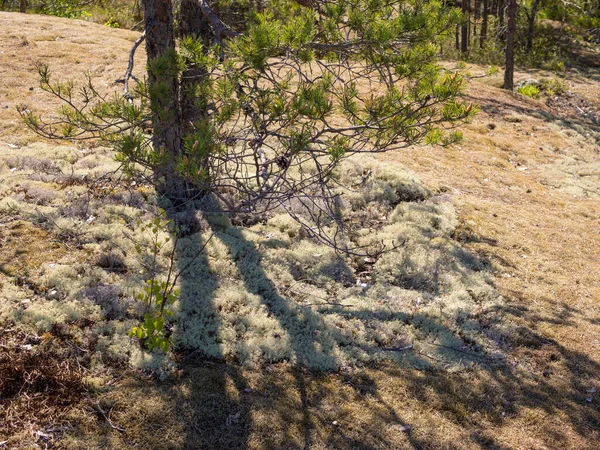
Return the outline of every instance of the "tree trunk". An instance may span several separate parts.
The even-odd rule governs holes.
[[[152,122],[153,130],[152,143],[158,162],[154,171],[157,194],[176,199],[185,199],[185,181],[176,173],[175,166],[178,160],[182,156],[181,121],[176,53],[175,46],[172,4],[170,0],[143,0],[146,38],[146,48],[148,64],[148,85],[152,115]]]
[[[506,42],[506,52],[505,54],[506,58],[504,78],[504,84],[503,88],[512,91],[514,88],[514,46],[516,27],[516,18],[517,4],[516,0],[509,0],[508,7],[508,20]]]
[[[476,37],[478,32],[477,27],[479,21],[480,15],[479,11],[480,9],[480,1],[478,0],[474,0],[474,8],[473,6],[474,13],[473,32],[473,36]]]
[[[206,112],[199,107],[195,90],[199,83],[203,80],[206,75],[205,71],[196,67],[189,63],[182,74],[180,95],[181,101],[181,118],[184,134],[189,132],[195,122],[204,117]],[[178,31],[181,38],[188,36],[202,39],[205,53],[210,47],[213,40],[210,25],[203,14],[198,2],[194,0],[181,0],[180,8],[178,18]]]
[[[534,0],[528,20],[528,28],[526,46],[526,53],[530,53],[532,49],[533,40],[534,34],[534,29],[537,12],[540,0]]]
[[[461,28],[461,53],[468,53],[468,31],[469,9],[469,0],[462,0],[463,22]]]
[[[485,42],[487,38],[488,18],[488,0],[483,0],[482,22],[481,26],[480,37],[480,48],[484,48],[485,46]]]
[[[26,13],[26,8],[27,4],[26,0],[20,0],[19,7],[20,5],[20,12],[22,13]]]
[[[207,117],[207,112],[202,99],[198,97],[197,88],[205,79],[207,72],[186,60],[186,68],[182,73],[180,85],[181,124],[183,136],[206,128],[203,124]],[[212,29],[198,2],[194,0],[181,0],[178,18],[178,31],[180,38],[190,37],[202,40],[205,55],[213,44],[214,40]],[[202,188],[200,179],[195,184],[188,183],[187,190],[187,197],[193,197],[201,196],[206,190]],[[195,155],[188,153],[187,158],[197,158],[195,162],[202,172],[208,173],[208,159],[203,155],[203,160]]]
[[[460,27],[458,24],[455,31],[455,46],[456,50],[459,50],[460,48]]]
[[[499,20],[499,26],[501,30],[500,35],[501,39],[504,40],[506,34],[503,29],[505,24],[505,17],[506,7],[505,9],[506,0],[498,0],[498,11],[497,16]]]

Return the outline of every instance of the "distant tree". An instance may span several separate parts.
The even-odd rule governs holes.
[[[526,12],[528,24],[526,44],[526,53],[531,53],[533,45],[534,31],[536,18],[537,16],[538,8],[540,4],[540,0],[533,0],[530,11],[525,10]]]
[[[232,1],[182,0],[176,10],[170,0],[143,0],[145,31],[132,50],[122,98],[102,99],[91,82],[81,90],[82,96],[76,100],[75,89],[70,83],[53,83],[47,68],[41,68],[42,87],[66,102],[60,121],[47,123],[26,108],[19,109],[26,122],[39,134],[52,138],[98,137],[114,147],[126,170],[149,169],[158,193],[180,205],[210,194],[220,199],[223,210],[239,214],[260,214],[275,208],[283,208],[304,224],[308,234],[336,246],[336,238],[326,231],[340,224],[338,198],[329,189],[333,172],[343,158],[359,153],[375,153],[403,148],[423,141],[449,144],[461,136],[451,130],[474,114],[472,106],[459,98],[466,81],[458,74],[448,73],[436,64],[438,43],[460,23],[460,11],[442,6],[438,1],[342,0],[278,0],[246,3],[246,18],[236,30],[222,22]],[[145,37],[148,77],[129,89],[135,49]],[[299,205],[307,210],[310,220],[302,219],[296,212]]]
[[[488,26],[489,10],[489,0],[483,0],[482,13],[482,19],[480,35],[480,48],[484,48],[487,37]]]
[[[508,0],[508,17],[506,39],[505,61],[504,82],[503,88],[512,91],[514,88],[514,56],[515,44],[516,26],[517,4],[517,0]]]
[[[469,9],[469,0],[462,0],[462,4],[463,22],[461,26],[461,53],[468,53],[468,42],[469,30],[468,26],[470,18]]]

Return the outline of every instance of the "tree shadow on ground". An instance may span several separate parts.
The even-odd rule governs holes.
[[[184,372],[182,382],[188,388],[181,391],[177,385],[173,392],[176,405],[177,414],[185,423],[185,448],[220,448],[227,449],[246,448],[247,435],[251,425],[248,408],[244,406],[234,392],[242,392],[248,386],[237,366],[228,364],[214,364],[206,360],[199,364],[193,353],[184,354]],[[220,282],[217,275],[210,272],[207,254],[205,250],[207,237],[201,232],[202,226],[196,215],[184,211],[182,215],[173,214],[171,218],[178,226],[182,237],[190,237],[185,242],[185,248],[176,248],[176,258],[181,278],[180,286],[182,309],[187,310],[204,307],[200,302],[212,304]],[[220,324],[218,311],[213,308],[210,314],[215,328],[206,330],[207,334],[218,333]],[[216,361],[224,358],[218,350],[213,356]],[[198,277],[202,277],[202,292],[198,291]]]
[[[509,112],[517,113],[524,116],[533,117],[547,122],[556,124],[563,128],[571,130],[583,137],[587,137],[585,133],[593,132],[597,142],[600,141],[600,125],[590,118],[565,114],[561,115],[541,108],[533,107],[527,107],[520,104],[487,98],[485,99],[468,95],[463,95],[467,99],[478,104],[481,110],[489,114],[494,117]]]
[[[180,270],[186,267],[191,255],[198,254],[193,270],[186,270],[182,276],[182,301],[191,310],[197,301],[213,301],[221,280],[207,270],[208,264],[204,243],[211,233],[230,250],[244,288],[250,293],[259,297],[269,312],[285,329],[296,360],[254,368],[241,366],[214,352],[211,357],[190,351],[180,352],[180,377],[162,384],[140,384],[136,390],[162,406],[151,413],[145,413],[144,429],[161,438],[153,441],[143,434],[128,437],[128,442],[152,443],[152,448],[221,449],[247,448],[258,449],[423,449],[427,448],[508,449],[518,444],[528,448],[594,448],[600,434],[600,410],[597,399],[586,400],[600,372],[600,364],[581,352],[569,350],[537,329],[572,320],[580,313],[567,305],[559,305],[553,314],[542,316],[531,311],[516,292],[502,312],[504,322],[514,325],[506,330],[489,328],[490,336],[499,342],[506,353],[504,360],[474,361],[473,366],[454,373],[442,370],[414,370],[388,361],[370,362],[358,367],[343,367],[337,370],[316,370],[305,367],[319,357],[324,363],[333,360],[345,349],[346,337],[332,333],[325,339],[318,328],[322,323],[311,308],[301,307],[280,293],[261,264],[261,254],[252,242],[246,241],[241,229],[211,224],[208,229],[196,223],[197,231],[180,251]],[[331,311],[344,312],[347,321],[358,320],[368,324],[375,314],[369,310],[346,311],[333,307]],[[399,311],[388,316],[377,314],[377,320],[402,320],[407,312]],[[429,357],[410,348],[405,353],[416,361]],[[202,292],[197,292],[199,278],[202,282]]]
[[[518,350],[515,356],[502,361],[474,361],[473,369],[451,374],[441,371],[418,371],[402,368],[390,362],[370,363],[360,369],[349,368],[333,372],[312,370],[305,367],[318,358],[326,362],[336,358],[334,349],[342,348],[347,339],[334,333],[324,340],[317,326],[322,323],[311,308],[297,308],[291,299],[282,296],[261,265],[261,255],[252,242],[247,241],[240,229],[212,224],[210,229],[233,254],[240,277],[247,291],[259,297],[271,316],[277,318],[290,337],[289,343],[297,359],[290,364],[270,366],[262,370],[244,368],[221,362],[207,363],[202,359],[189,358],[185,366],[190,375],[209,374],[217,379],[214,383],[197,382],[195,387],[202,392],[197,400],[187,448],[197,448],[200,435],[215,448],[288,448],[292,449],[325,448],[418,448],[443,447],[444,435],[423,431],[423,417],[416,417],[406,405],[420,405],[421,414],[433,409],[439,412],[456,435],[468,432],[465,448],[511,448],[499,442],[491,430],[508,424],[526,410],[547,416],[559,414],[578,437],[588,443],[590,436],[600,432],[600,412],[596,405],[586,402],[585,394],[590,382],[600,371],[600,365],[582,353],[569,351],[558,343],[536,332],[533,322],[565,323],[564,313],[577,314],[572,308],[557,308],[556,317],[540,317],[509,305],[503,311],[506,320],[522,324],[511,329],[510,334],[495,336],[507,350]],[[379,320],[405,320],[406,314],[401,311],[386,317],[370,311],[343,312],[348,320],[360,320],[366,323],[375,316]],[[537,431],[540,441],[568,446],[568,440],[555,431],[549,423]],[[194,292],[182,293],[191,302]],[[189,407],[189,398],[183,401],[184,409]],[[190,272],[188,276],[195,278],[199,275]],[[331,311],[340,312],[340,308],[333,307]],[[411,355],[418,359],[427,355]],[[396,389],[403,393],[398,399]]]

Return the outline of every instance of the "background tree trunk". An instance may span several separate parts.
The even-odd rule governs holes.
[[[506,33],[504,27],[505,24],[506,0],[498,0],[498,9],[497,16],[499,21],[498,21],[500,29],[500,38],[505,41]]]
[[[468,31],[469,9],[469,0],[462,0],[463,22],[461,28],[461,53],[468,53]]]
[[[514,88],[514,46],[516,27],[516,18],[517,4],[516,0],[509,0],[508,7],[508,19],[506,41],[506,52],[505,54],[506,58],[503,88],[512,91]]]
[[[534,29],[537,12],[539,6],[540,0],[534,0],[528,19],[528,28],[526,46],[526,51],[529,55],[530,51],[531,53],[534,34]]]
[[[473,15],[473,20],[474,18],[472,29],[473,27],[473,36],[476,37],[478,33],[478,29],[477,26],[479,21],[480,15],[480,3],[482,3],[478,0],[474,0]]]
[[[203,79],[206,75],[206,72],[190,64],[182,74],[180,87],[181,109],[181,120],[184,134],[190,131],[194,123],[204,116],[206,112],[199,108],[195,90],[197,86]],[[210,25],[203,14],[198,2],[193,0],[182,0],[180,6],[178,17],[178,31],[181,38],[189,36],[195,38],[199,38],[202,40],[205,52],[209,49],[213,41]]]
[[[460,48],[460,27],[458,24],[455,31],[455,46],[456,50],[459,50]]]
[[[488,4],[488,0],[483,0],[482,22],[481,26],[480,37],[480,48],[484,48],[485,46],[485,42],[487,38],[488,20],[488,10],[489,6]]]

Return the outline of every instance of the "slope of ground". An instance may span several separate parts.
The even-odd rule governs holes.
[[[397,448],[594,449],[600,437],[600,384],[600,220],[597,124],[573,106],[563,107],[501,91],[495,77],[472,82],[466,94],[483,110],[465,130],[465,142],[449,149],[421,147],[382,156],[388,167],[410,167],[429,189],[458,210],[458,223],[451,228],[453,244],[470,252],[495,275],[490,283],[504,298],[498,305],[505,325],[486,336],[502,348],[502,364],[472,365],[457,371],[417,370],[388,361],[324,373],[282,363],[251,368],[187,353],[179,355],[176,368],[163,383],[130,368],[119,352],[129,343],[112,339],[136,322],[126,295],[118,295],[119,302],[107,302],[112,292],[85,290],[89,283],[108,288],[123,281],[121,267],[135,273],[144,270],[128,252],[127,224],[152,210],[152,194],[113,177],[96,183],[98,176],[115,168],[108,153],[101,149],[49,144],[34,137],[21,123],[14,107],[23,102],[50,116],[58,106],[38,89],[34,63],[48,63],[57,76],[80,78],[82,70],[94,70],[108,91],[125,68],[127,52],[138,35],[82,22],[30,15],[0,13],[0,158],[2,165],[0,251],[1,312],[13,321],[0,323],[1,414],[0,447],[19,448]],[[576,76],[567,79],[569,90],[585,99],[588,110],[597,102],[598,83]],[[219,233],[220,242],[240,237],[232,226]],[[470,311],[480,325],[491,320],[483,308]],[[113,316],[101,333],[94,322],[109,311]],[[425,347],[411,350],[412,359],[431,359]],[[81,293],[98,301],[86,311],[78,299]],[[87,204],[73,204],[69,199],[92,192]],[[258,229],[253,231],[268,250],[270,245]],[[233,274],[237,267],[221,264],[219,269]],[[130,278],[124,292],[145,277]],[[424,301],[414,297],[411,313]],[[550,74],[520,74],[517,79]],[[389,346],[403,347],[402,341],[390,341]],[[462,333],[467,327],[447,325]],[[65,217],[55,221],[55,210]],[[89,353],[103,347],[103,354]]]

